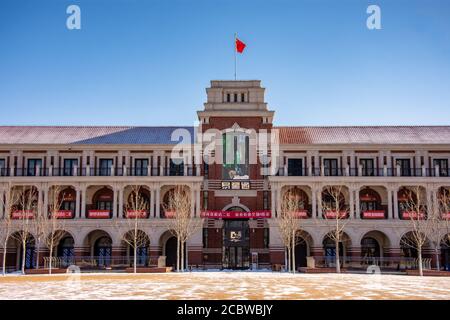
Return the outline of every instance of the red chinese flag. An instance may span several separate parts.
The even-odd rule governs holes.
[[[237,38],[236,39],[236,51],[240,53],[242,53],[243,52],[245,47],[246,47],[246,44],[241,41]]]

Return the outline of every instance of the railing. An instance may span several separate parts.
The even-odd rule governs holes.
[[[394,268],[399,270],[412,269],[417,269],[419,265],[419,261],[418,258],[402,257],[360,257],[350,256],[342,257],[341,255],[340,259],[341,267],[360,268],[365,268],[371,265],[375,265],[381,268]],[[336,267],[336,256],[321,256],[319,257],[314,257],[316,267],[327,267],[332,268]],[[422,263],[423,269],[431,269],[431,259],[427,258],[423,258]]]
[[[124,257],[122,256],[116,257],[109,255],[102,256],[77,256],[55,257],[51,258],[52,260],[52,268],[66,268],[71,265],[75,265],[83,269],[119,269],[123,268],[132,267],[134,263],[134,259],[133,256]],[[147,266],[151,263],[148,255],[137,255],[137,267]],[[50,257],[44,257],[44,268],[49,268],[50,261]]]

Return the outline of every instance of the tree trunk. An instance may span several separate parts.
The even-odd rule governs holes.
[[[285,268],[287,268],[288,264],[288,247],[285,247]]]
[[[3,248],[3,253],[2,270],[2,274],[5,275],[6,275],[6,260],[7,244],[7,239],[4,243]]]
[[[40,248],[40,241],[37,242],[36,253],[36,264],[35,269],[39,269],[39,264]]]
[[[418,258],[419,262],[418,260],[419,268],[419,275],[422,276],[423,276],[423,272],[422,259],[422,249],[420,246],[418,249]]]
[[[184,252],[184,242],[180,241],[181,243],[181,262],[180,260],[181,268],[181,272],[184,272],[185,270]]]
[[[185,271],[188,271],[189,266],[188,262],[189,264],[189,259],[188,250],[187,241],[185,241],[184,246],[184,251],[183,249],[184,255],[185,256],[183,260],[184,261]]]
[[[291,251],[291,247],[289,246],[287,250],[288,250],[288,262],[286,266],[286,272],[290,272],[291,270],[291,262],[292,258]]]
[[[49,274],[52,274],[52,266],[53,250],[53,241],[51,241],[51,245],[49,249]]]
[[[25,274],[25,265],[26,249],[26,240],[22,242],[22,246],[23,250],[22,255],[22,263],[21,268],[22,274]]]
[[[180,262],[180,244],[179,237],[177,237],[177,258],[176,267],[176,271],[179,272]]]
[[[296,241],[295,236],[295,231],[293,231],[292,238],[292,245],[291,243],[292,247],[292,259],[291,263],[292,267],[292,271],[294,274],[296,270],[295,269],[295,239]]]
[[[437,245],[435,248],[436,267],[437,271],[440,271],[440,249]]]
[[[133,271],[135,275],[137,272],[137,249],[136,242],[133,248],[134,253],[133,266]]]
[[[336,271],[337,273],[341,273],[340,262],[340,258],[339,245],[339,241],[337,240],[335,240],[335,255]]]

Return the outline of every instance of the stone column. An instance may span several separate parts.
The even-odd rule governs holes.
[[[118,197],[119,196],[118,204],[119,204],[117,215],[118,218],[122,218],[123,217],[124,205],[124,188],[121,184],[119,187]]]
[[[115,218],[117,217],[118,209],[117,211],[118,205],[118,189],[115,185],[113,188],[113,208],[112,217]]]
[[[160,217],[160,192],[161,186],[159,185],[156,186],[155,195],[156,193],[155,200],[156,214],[156,218],[159,219]]]
[[[393,191],[393,202],[394,214],[393,219],[399,219],[398,196],[398,188],[395,188],[391,191]]]
[[[388,188],[387,190],[388,204],[388,219],[393,219],[393,202],[392,200],[393,192],[392,188]]]
[[[277,217],[281,212],[281,200],[282,202],[281,197],[282,197],[281,192],[281,186],[277,186],[277,197],[276,201],[277,205],[276,207],[277,213],[276,211]]]
[[[155,212],[155,191],[153,185],[149,185],[150,195],[150,209],[149,216],[150,218],[154,218]]]
[[[195,215],[196,217],[200,217],[201,215],[201,200],[200,195],[201,191],[202,190],[198,189],[196,191],[196,199],[195,204],[196,202]]]
[[[82,185],[80,186],[81,192],[81,209],[80,218],[86,218],[86,201],[87,187],[86,185]]]
[[[317,219],[317,189],[315,188],[311,188],[311,198],[312,212],[311,214],[313,219]]]
[[[322,187],[319,187],[317,191],[317,215],[318,219],[323,219],[322,213],[323,215],[322,202]]]
[[[80,187],[76,187],[76,200],[75,209],[74,218],[80,218]]]
[[[275,218],[276,216],[276,196],[277,190],[275,186],[273,184],[271,187],[271,212],[272,218]]]
[[[350,211],[349,216],[350,214],[350,219],[356,218],[355,217],[355,200],[354,196],[355,192],[353,188],[354,187],[350,188],[349,189],[349,203]]]
[[[1,199],[0,204],[0,219],[3,219],[4,217],[4,205],[5,191],[2,189],[0,189],[0,195]]]
[[[195,212],[195,201],[196,197],[195,195],[195,191],[193,187],[193,186],[190,187],[191,195],[191,211],[190,213],[191,217],[194,216]]]
[[[356,219],[361,219],[361,211],[360,204],[359,187],[358,187],[354,190],[355,194],[355,211]]]

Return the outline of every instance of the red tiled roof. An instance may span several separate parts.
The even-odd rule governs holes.
[[[450,144],[450,126],[341,126],[327,126],[289,127],[274,127],[274,129],[279,129],[280,139],[280,144],[297,144],[301,145],[316,144]]]

